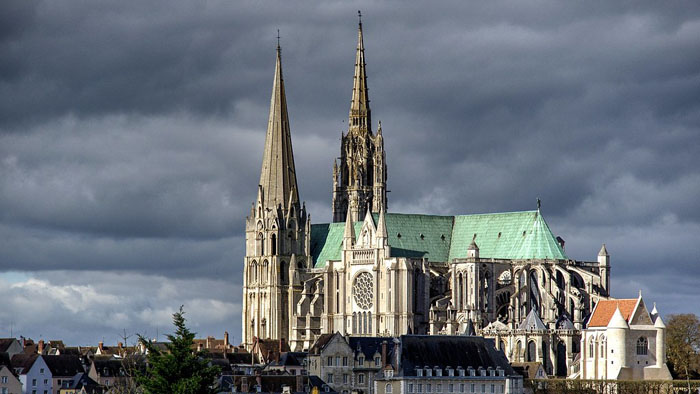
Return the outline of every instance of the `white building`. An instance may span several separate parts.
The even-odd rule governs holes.
[[[665,326],[654,305],[650,315],[640,294],[637,299],[621,299],[601,300],[595,307],[586,327],[583,331],[581,343],[580,376],[585,379],[654,380],[668,380],[672,379],[666,363],[665,340]]]

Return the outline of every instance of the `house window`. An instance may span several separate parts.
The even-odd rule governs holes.
[[[450,383],[448,386],[448,392],[452,393],[453,391],[454,393],[454,385]]]
[[[417,392],[420,393],[422,392],[422,384],[417,384]]]
[[[491,393],[494,394],[495,394],[495,384],[491,384]]]
[[[361,356],[360,358],[359,356],[358,363],[360,366],[364,366],[364,357]]]
[[[336,356],[335,359],[335,364],[336,366],[340,366],[340,356]]]
[[[413,390],[414,388],[412,383],[409,383],[408,386],[408,391],[409,393],[413,393]]]
[[[636,347],[636,351],[637,355],[647,355],[648,353],[648,342],[646,338],[644,337],[640,337],[637,341]]]
[[[327,374],[327,378],[326,382],[329,383],[333,383],[333,374],[329,373]]]
[[[442,391],[442,386],[441,384],[437,384],[437,385],[436,389],[438,393],[441,393]]]
[[[348,357],[343,357],[342,361],[342,365],[344,366],[348,366]]]
[[[360,384],[364,384],[364,379],[365,377],[363,373],[360,373],[358,376],[358,383]]]
[[[348,383],[348,374],[344,374],[343,377],[343,383],[346,384]]]
[[[327,366],[332,366],[333,360],[334,359],[330,356],[328,357],[327,358]]]
[[[48,384],[48,379],[44,379],[43,384],[46,385]]]
[[[8,382],[8,378],[7,376],[3,376],[2,379],[2,383],[6,383]]]
[[[45,372],[44,368],[41,368],[40,371],[41,375],[42,374]]]
[[[375,357],[374,362],[375,360],[375,366],[380,366],[380,357]]]
[[[37,383],[37,381],[38,380],[34,379],[32,381],[32,386],[35,387],[36,387]]]
[[[385,387],[385,393],[392,393],[392,388],[391,384],[387,383]]]
[[[432,386],[429,382],[427,385],[426,383],[426,392],[428,393],[432,391]]]

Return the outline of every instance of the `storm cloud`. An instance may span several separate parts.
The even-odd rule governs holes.
[[[345,3],[189,1],[61,2],[13,0],[0,3],[0,264],[3,298],[10,303],[0,314],[0,329],[35,338],[60,336],[69,343],[116,342],[121,331],[148,333],[168,326],[169,314],[183,303],[199,335],[221,335],[224,329],[239,339],[244,220],[256,195],[278,34],[280,29],[284,73],[300,192],[316,224],[330,219],[331,167],[348,114],[359,8],[363,11],[367,67],[374,122],[381,120],[387,152],[390,211],[455,214],[533,209],[538,196],[551,229],[566,240],[567,253],[577,260],[594,260],[603,241],[612,255],[612,296],[633,298],[641,288],[647,302],[657,302],[660,313],[699,313],[696,281],[700,272],[700,4],[647,2],[566,3],[551,1]]]

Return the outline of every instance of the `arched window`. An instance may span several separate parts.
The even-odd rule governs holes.
[[[256,251],[258,256],[260,256],[264,255],[264,238],[262,233],[258,233],[257,237],[256,238]]]
[[[464,309],[464,285],[463,274],[459,273],[458,279],[457,296],[457,304],[456,306],[458,310],[460,310]]]
[[[593,358],[594,356],[594,350],[595,352],[594,343],[594,339],[591,337],[589,340],[589,358]]]
[[[372,334],[372,317],[371,312],[368,312],[368,333],[371,334]]]
[[[527,350],[527,354],[526,361],[528,362],[532,362],[536,361],[537,357],[536,352],[536,345],[535,341],[532,341],[528,342]]]
[[[355,334],[357,333],[357,313],[354,312],[352,318],[352,333]]]
[[[640,337],[637,341],[636,347],[636,351],[637,355],[647,355],[648,353],[648,340],[644,337]]]
[[[385,387],[385,393],[392,393],[392,388],[391,384],[387,383]]]
[[[271,240],[271,254],[274,255],[277,253],[277,238],[275,234],[272,234],[270,238]]]

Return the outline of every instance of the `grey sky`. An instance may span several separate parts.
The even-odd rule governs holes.
[[[549,1],[461,2],[321,2],[137,1],[113,2],[8,0],[0,3],[0,264],[3,298],[11,303],[0,312],[0,334],[9,335],[10,321],[16,334],[77,343],[116,342],[122,329],[154,335],[170,327],[169,313],[183,303],[199,334],[222,336],[225,329],[239,339],[243,223],[256,191],[273,74],[277,28],[281,30],[285,81],[300,190],[315,223],[330,219],[331,167],[348,114],[357,24],[356,9],[363,9],[368,77],[374,122],[381,119],[387,151],[390,211],[450,214],[533,209],[538,196],[551,229],[566,240],[570,257],[593,261],[603,241],[612,255],[612,295],[633,298],[641,288],[648,303],[657,302],[661,313],[700,312],[700,197],[700,3],[627,2],[579,3]]]

